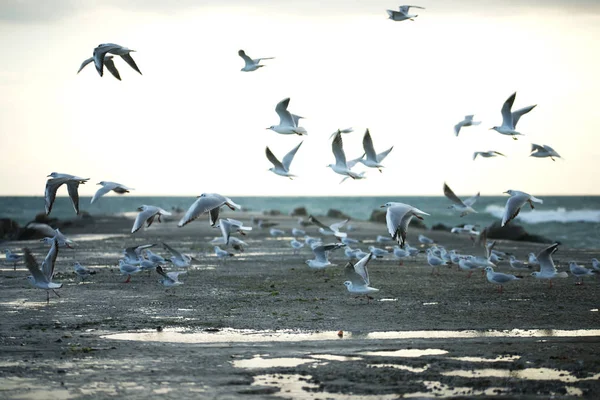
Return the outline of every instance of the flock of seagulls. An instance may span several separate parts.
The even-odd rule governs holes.
[[[344,284],[351,293],[368,295],[379,290],[371,287],[367,267],[371,260],[391,254],[400,260],[416,255],[420,251],[407,245],[406,240],[408,227],[412,218],[422,219],[430,214],[408,204],[389,202],[382,206],[386,209],[386,223],[389,236],[378,236],[377,242],[397,241],[398,245],[391,251],[371,246],[368,253],[350,247],[357,243],[341,230],[348,220],[327,226],[311,216],[308,221],[318,227],[321,235],[333,237],[338,243],[324,244],[319,240],[305,236],[304,243],[298,240],[303,230],[296,228],[291,245],[295,254],[308,245],[312,250],[315,259],[305,261],[309,268],[322,269],[332,265],[328,258],[330,252],[343,248],[346,256],[359,259],[356,263],[350,262],[345,269],[347,280]],[[240,206],[227,197],[214,193],[203,193],[189,208],[177,225],[181,228],[205,214],[211,227],[220,228],[222,236],[215,239],[215,255],[223,260],[234,255],[222,249],[218,245],[243,247],[246,243],[231,235],[237,233],[244,235],[253,229],[234,218],[219,219],[220,209],[225,206],[233,210],[240,210]],[[193,257],[182,254],[163,242],[164,247],[172,255],[168,260],[148,249],[155,245],[146,245],[125,249],[124,256],[119,262],[120,272],[130,281],[131,275],[144,270],[155,270],[161,277],[161,283],[167,287],[180,285],[179,276],[182,272],[165,272],[163,267],[167,261],[180,268],[190,267]],[[331,147],[336,162],[327,166],[343,177],[342,183],[349,178],[354,180],[365,179],[365,172],[356,172],[352,169],[358,164],[383,172],[383,162],[393,149],[393,146],[377,154],[369,129],[365,131],[362,142],[364,152],[359,158],[347,159],[343,146],[342,135],[353,132],[352,127],[333,132]],[[445,250],[424,236],[418,240],[428,246],[427,255],[428,264],[434,268],[454,263],[464,270],[483,268],[489,281],[498,285],[501,292],[503,285],[518,277],[493,271],[500,256],[486,247],[486,257],[462,256]],[[31,274],[29,281],[36,287],[47,290],[49,302],[49,291],[58,289],[63,285],[52,282],[59,247],[72,247],[73,243],[58,231],[53,231],[44,241],[52,246],[40,268],[29,250],[25,248],[23,257],[6,250],[6,260],[14,266],[23,259]],[[98,44],[90,58],[83,61],[77,73],[93,62],[99,75],[103,76],[105,66],[116,79],[122,80],[115,64],[116,55],[141,75],[140,70],[130,54],[136,51],[114,43]],[[45,207],[47,216],[51,213],[58,189],[65,184],[76,214],[80,214],[78,187],[90,180],[73,175],[53,172],[48,177],[45,189]],[[502,124],[490,128],[501,134],[516,139],[523,134],[516,130],[520,118],[534,109],[536,104],[512,111],[517,93],[513,93],[504,103],[501,109]],[[289,111],[290,98],[285,98],[276,105],[275,110],[280,122],[267,128],[279,134],[305,136],[308,132],[299,124],[302,117]],[[523,206],[529,204],[531,208],[543,201],[523,191],[507,190],[509,195],[502,220],[503,227],[517,216]],[[300,141],[280,161],[267,146],[265,150],[267,159],[274,166],[268,170],[277,175],[291,179],[296,176],[290,172],[291,163],[304,141]],[[161,223],[161,217],[171,216],[170,212],[154,205],[142,205],[131,229],[133,235],[143,227],[149,228],[155,220]],[[536,256],[541,271],[532,273],[535,278],[548,279],[564,277],[566,273],[558,273],[551,257],[558,247],[555,243]],[[473,207],[480,195],[461,200],[445,182],[442,192],[452,203],[451,208],[460,213],[461,218],[477,211]],[[93,204],[110,191],[123,195],[135,189],[115,182],[100,181],[101,187],[90,200]],[[275,57],[251,58],[242,49],[237,54],[245,61],[241,72],[254,72],[265,66],[261,62]],[[425,9],[415,5],[401,5],[398,11],[387,10],[389,18],[394,21],[414,20],[418,15],[409,13],[411,8]],[[551,146],[532,144],[530,156],[540,158],[561,158]],[[482,124],[472,115],[467,115],[453,127],[457,138],[463,128]],[[493,150],[475,152],[472,159],[506,156]],[[582,277],[592,274],[590,270],[572,263],[571,272],[574,276]],[[471,235],[479,234],[472,225],[454,228],[453,232]],[[83,280],[92,273],[77,263],[73,268]],[[271,236],[283,236],[285,232],[271,227]],[[521,270],[517,260],[511,257],[510,266]],[[600,268],[596,259],[593,264],[594,270]]]

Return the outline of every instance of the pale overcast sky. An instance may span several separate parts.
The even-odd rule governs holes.
[[[0,69],[0,195],[43,195],[46,175],[54,171],[92,178],[79,193],[92,196],[100,180],[115,181],[136,188],[136,195],[197,195],[205,191],[233,195],[441,195],[444,180],[459,194],[498,195],[511,188],[535,194],[600,194],[598,172],[600,123],[597,108],[600,101],[600,1],[422,1],[416,21],[392,22],[384,11],[400,5],[389,1],[243,1],[239,0],[205,1],[47,1],[7,0],[0,2],[0,42],[4,56]],[[377,151],[396,146],[384,163],[384,173],[369,169],[366,180],[339,182],[343,178],[324,166],[334,162],[329,137],[336,128],[355,127],[355,133],[343,137],[348,159],[360,156],[363,130],[369,127]],[[107,73],[102,79],[91,64],[77,75],[77,69],[99,43],[113,42],[136,50],[133,56],[144,75],[140,76],[120,59],[115,59],[123,81],[119,82]],[[501,123],[500,107],[517,90],[515,109],[535,103],[539,105],[519,122],[518,130],[524,134],[517,142],[488,129]],[[280,135],[264,128],[279,123],[274,107],[284,97],[291,97],[290,111],[305,117],[306,137]],[[267,171],[271,166],[263,153],[267,144],[279,158],[304,139],[291,168],[298,178],[292,181]],[[242,48],[252,57],[277,57],[255,73],[240,72],[244,62],[236,53]],[[528,158],[531,143],[550,144],[565,160]],[[475,114],[481,126],[465,128],[456,139],[452,127],[467,114]],[[471,161],[473,151],[498,150],[509,157]]]

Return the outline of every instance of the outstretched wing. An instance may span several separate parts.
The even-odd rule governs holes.
[[[275,168],[275,169],[286,170],[286,169],[283,164],[279,161],[269,148],[268,145],[265,150],[266,156],[268,160],[272,163]]]
[[[286,98],[278,103],[275,110],[280,118],[280,125],[285,126],[295,126],[294,121],[291,114],[287,109],[291,98]]]
[[[365,256],[354,265],[354,270],[363,278],[366,285],[369,285],[370,283],[367,267],[367,265],[371,259],[373,255],[374,254],[370,253],[369,254]]]
[[[246,54],[244,51],[245,50],[240,50],[239,49],[238,54],[245,62],[245,66],[247,67],[252,66],[255,64],[253,60],[248,56]]]
[[[516,95],[515,91],[505,102],[501,110],[502,117],[503,119],[502,126],[510,127],[510,128],[514,129],[513,119],[511,111]]]
[[[109,71],[114,77],[120,81],[121,81],[121,78],[119,72],[116,67],[114,63],[113,58],[112,56],[106,56],[104,60],[104,64]]]
[[[288,171],[289,171],[290,166],[296,153],[300,147],[303,143],[304,142],[300,142],[298,145],[285,155],[282,161],[283,166],[287,172]]]
[[[377,162],[380,163],[383,161],[392,150],[393,148],[393,146],[383,152],[377,154]]]
[[[558,243],[556,243],[542,250],[536,257],[540,265],[540,270],[542,274],[546,274],[550,275],[557,272],[555,265],[552,258],[553,253],[557,251],[558,247]]]
[[[132,68],[140,74],[142,74],[135,62],[129,53],[126,54],[120,55],[123,60]]]
[[[461,206],[465,206],[465,203],[459,198],[458,198],[448,185],[444,183],[443,191],[445,196],[454,203]]]
[[[54,275],[55,265],[58,253],[58,239],[55,237],[52,244],[50,249],[42,265],[42,272],[46,278],[48,282],[52,281],[53,275]]]
[[[322,223],[313,216],[311,215],[309,215],[308,220],[312,223],[324,229],[329,230],[330,228],[324,224]]]
[[[363,146],[367,159],[374,160],[372,161],[377,161],[377,155],[375,151],[371,136],[369,130],[367,129],[363,137]]]
[[[512,220],[517,217],[519,213],[521,208],[525,203],[528,197],[529,196],[523,195],[516,195],[510,197],[507,201],[504,212],[501,226],[505,226],[507,224]]]
[[[476,195],[466,199],[463,203],[467,206],[470,207],[479,199],[480,195],[479,191]]]
[[[332,151],[335,157],[336,161],[336,165],[342,166],[347,169],[346,157],[343,148],[343,143],[341,133],[337,133],[332,143]]]
[[[346,264],[344,271],[346,279],[350,281],[355,286],[364,286],[368,285],[364,278],[359,274],[355,271],[355,268],[351,261]]]
[[[27,268],[30,272],[34,278],[36,282],[48,282],[48,280],[45,276],[40,269],[38,264],[31,252],[28,248],[24,248],[23,251],[25,259],[25,264]]]
[[[514,128],[517,124],[519,120],[523,115],[528,113],[536,107],[538,105],[534,105],[526,107],[520,109],[513,112],[512,113],[512,117]]]

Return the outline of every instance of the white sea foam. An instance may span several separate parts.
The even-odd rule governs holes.
[[[593,209],[589,210],[584,209],[580,210],[568,210],[563,207],[561,207],[551,210],[538,209],[538,207],[534,210],[525,211],[522,209],[517,218],[523,222],[529,224],[533,224],[553,222],[565,223],[574,222],[587,222],[596,223],[600,222],[600,210]],[[498,218],[502,218],[504,210],[504,206],[496,205],[488,205],[484,211]]]

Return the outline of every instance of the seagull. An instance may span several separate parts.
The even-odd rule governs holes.
[[[411,206],[403,203],[393,202],[389,202],[381,206],[381,208],[387,208],[386,220],[388,231],[392,238],[398,241],[400,247],[404,248],[408,227],[411,219],[415,217],[422,220],[421,215],[431,215]]]
[[[135,62],[131,56],[130,53],[135,51],[119,45],[111,43],[107,43],[105,44],[101,44],[94,49],[93,56],[94,62],[97,70],[100,76],[103,76],[103,72],[104,60],[107,53],[118,55],[131,67],[140,74],[142,74]]]
[[[119,72],[116,67],[113,60],[113,56],[105,56],[104,59],[104,65],[109,71],[117,80],[121,81],[121,78]],[[83,61],[77,73],[78,74],[80,73],[82,69],[92,62],[94,61],[94,57],[91,57]]]
[[[293,252],[293,254],[298,254],[299,249],[301,249],[305,244],[295,239],[292,239],[290,242],[291,247],[294,249]]]
[[[27,277],[28,280],[33,286],[47,291],[47,302],[49,305],[49,291],[51,290],[59,297],[58,293],[53,289],[58,289],[62,287],[62,283],[56,283],[52,282],[53,274],[54,276],[55,264],[58,253],[58,242],[55,240],[42,264],[41,269],[31,252],[28,248],[24,248],[23,250],[26,266],[32,275]]]
[[[298,127],[298,121],[301,117],[291,114],[287,109],[291,98],[286,98],[278,103],[275,110],[280,118],[280,122],[279,125],[274,125],[267,128],[276,132],[280,134],[288,134],[307,135],[307,131],[302,127]]]
[[[531,265],[539,265],[539,260],[538,262],[537,258],[533,252],[528,254],[528,264]]]
[[[337,243],[335,244],[320,245],[312,249],[316,259],[310,260],[306,260],[305,262],[310,268],[317,269],[324,269],[325,267],[334,265],[328,259],[328,252],[333,251],[345,246],[346,245]]]
[[[592,267],[595,271],[600,272],[600,261],[598,259],[594,258],[592,258]]]
[[[80,277],[83,282],[87,277],[91,275],[96,273],[96,271],[93,271],[86,268],[82,266],[79,262],[75,262],[73,266],[74,267],[74,271],[78,277]]]
[[[241,206],[237,204],[227,197],[221,195],[216,193],[202,193],[197,199],[189,208],[185,215],[178,223],[178,227],[182,227],[201,216],[203,214],[208,213],[210,225],[214,226],[217,221],[221,207],[225,205],[232,210],[240,210]]]
[[[82,178],[67,174],[52,172],[48,177],[52,178],[47,180],[45,190],[45,205],[46,215],[49,215],[56,197],[57,190],[61,185],[66,184],[69,196],[71,199],[72,203],[77,215],[79,215],[79,199],[78,188],[80,184],[84,184],[90,178]]]
[[[363,137],[363,148],[367,159],[361,158],[357,160],[367,167],[372,168],[377,168],[381,172],[382,172],[381,168],[385,167],[381,163],[393,149],[393,146],[387,150],[381,153],[377,154],[375,151],[370,133],[368,129],[367,129]]]
[[[394,21],[403,21],[408,19],[412,21],[419,15],[414,15],[408,14],[410,8],[426,9],[424,7],[408,5],[403,5],[399,7],[399,11],[390,10],[386,10],[390,19]]]
[[[376,242],[381,243],[393,242],[393,238],[392,240],[391,238],[386,236],[378,235],[376,238]]]
[[[368,248],[371,254],[377,258],[382,258],[389,254],[389,253],[387,250],[375,247],[376,246],[369,246]]]
[[[130,283],[132,273],[133,274],[138,273],[142,271],[142,269],[137,265],[133,265],[122,259],[120,260],[119,261],[119,268],[122,275],[128,275],[127,279],[122,283]]]
[[[470,278],[474,270],[477,269],[481,268],[481,266],[473,261],[473,256],[462,256],[464,257],[460,257],[458,264],[460,269],[466,271],[470,271],[466,278]]]
[[[474,115],[466,115],[464,119],[456,124],[454,127],[455,136],[458,136],[461,129],[461,128],[471,126],[481,125],[481,121],[473,121]]]
[[[454,227],[451,229],[451,233],[460,234],[466,234],[472,237],[474,236],[478,236],[482,233],[478,231],[477,231],[474,225],[465,225],[462,227]]]
[[[245,62],[245,66],[241,69],[241,71],[246,72],[251,72],[265,66],[259,64],[261,60],[275,59],[273,58],[275,57],[266,57],[254,59],[252,59],[248,56],[245,54],[244,50],[240,50],[239,49],[238,54]]]
[[[191,264],[192,257],[181,253],[170,246],[163,242],[162,244],[166,250],[168,250],[171,254],[169,261],[174,265],[179,268],[189,267]]]
[[[23,258],[23,256],[18,254],[12,253],[9,249],[5,249],[4,251],[6,256],[6,261],[13,263],[14,270],[16,271],[16,266],[19,261]]]
[[[489,158],[498,156],[502,156],[506,157],[505,155],[501,153],[496,151],[490,150],[491,151],[483,152],[474,152],[473,155],[473,159],[474,161],[477,157],[478,156],[485,158]]]
[[[231,245],[231,247],[237,251],[244,252],[244,247],[242,246],[247,246],[247,243],[233,236],[229,238],[229,245]],[[223,237],[219,236],[210,241],[211,244],[216,245],[225,245],[225,241]]]
[[[221,249],[219,246],[214,246],[214,250],[217,257],[220,259],[224,261],[226,257],[232,257],[235,255],[232,253],[230,253]]]
[[[434,255],[432,248],[427,249],[427,258],[428,264],[432,267],[432,271],[431,273],[432,275],[437,272],[437,275],[439,275],[439,271],[435,271],[437,267],[447,265],[447,262],[441,258]]]
[[[422,244],[434,244],[435,242],[434,240],[429,238],[424,235],[420,234],[418,237],[418,241]]]
[[[577,263],[573,261],[569,263],[569,268],[572,275],[579,279],[579,281],[575,284],[578,285],[582,285],[583,283],[583,277],[586,276],[594,276],[595,274],[593,271],[586,268],[577,264]]]
[[[124,257],[124,261],[128,264],[135,265],[139,265],[143,259],[142,252],[144,250],[155,246],[157,244],[147,244],[143,245],[133,246],[127,248],[123,251]]]
[[[445,196],[455,204],[448,207],[461,212],[459,217],[463,217],[471,213],[478,213],[471,206],[479,199],[480,193],[477,193],[476,195],[464,200],[464,201],[457,197],[448,185],[445,182],[443,188]]]
[[[329,139],[332,139],[335,135],[340,134],[345,134],[354,132],[353,128],[351,126],[350,128],[340,129],[338,129],[330,135]]]
[[[535,209],[534,208],[533,202],[542,204],[543,200],[537,198],[531,195],[524,192],[513,190],[509,190],[503,193],[509,194],[511,197],[507,201],[505,208],[501,225],[503,227],[505,226],[518,215],[522,207],[527,203],[530,205],[531,209]]]
[[[307,233],[303,230],[296,228],[292,228],[292,232],[291,230],[292,236],[296,237],[305,236],[306,234]]]
[[[147,224],[146,228],[150,227],[156,217],[160,224],[162,215],[168,216],[172,215],[172,214],[159,207],[147,205],[143,205],[138,208],[139,213],[136,218],[134,224],[132,228],[131,233],[137,232],[145,223]]]
[[[336,164],[330,164],[326,167],[329,167],[335,172],[341,175],[355,179],[364,179],[364,175],[355,173],[351,171],[352,166],[347,163],[345,154],[343,148],[343,143],[341,133],[337,133],[332,143],[332,151],[334,155],[336,160]],[[356,162],[360,161],[357,158]]]
[[[228,245],[230,239],[231,231],[234,230],[242,235],[246,235],[245,231],[251,231],[253,227],[244,226],[242,222],[231,218],[225,219],[219,219],[219,224],[225,244]]]
[[[509,263],[511,268],[517,270],[528,270],[532,268],[532,266],[531,265],[527,265],[519,260],[513,255],[512,254],[509,258]]]
[[[538,279],[548,279],[550,287],[552,287],[552,279],[557,278],[567,278],[568,276],[567,272],[562,272],[558,273],[556,268],[552,259],[552,254],[557,251],[558,247],[558,242],[542,250],[537,256],[537,258],[540,264],[540,271],[530,273],[532,276]]]
[[[281,162],[279,161],[271,151],[267,145],[266,150],[266,157],[274,166],[268,170],[276,174],[281,176],[288,177],[291,179],[296,176],[290,173],[289,169],[292,162],[296,153],[303,142],[301,142],[289,152],[285,155]]]
[[[343,227],[349,220],[349,219],[344,220],[333,224],[329,226],[327,226],[316,219],[314,216],[310,215],[308,220],[319,227],[319,232],[324,235],[333,236],[339,238],[343,238],[347,237],[347,233],[338,230]]]
[[[487,266],[485,269],[488,282],[499,285],[498,290],[499,294],[503,292],[503,285],[508,282],[515,280],[521,280],[514,275],[495,272],[491,266]]]
[[[41,239],[40,238],[40,242],[43,242],[48,245],[52,245],[52,244],[55,238],[56,240],[57,238],[59,247],[64,247],[68,248],[73,249],[76,244],[75,242],[69,239],[57,228],[56,230],[53,230],[54,234],[50,237],[45,237]]]
[[[184,283],[178,280],[179,275],[187,273],[187,271],[183,271],[171,272],[165,273],[160,265],[156,267],[156,272],[163,277],[159,282],[164,286],[168,288],[179,285],[181,285]]]
[[[542,158],[549,157],[554,161],[555,161],[554,157],[558,158],[562,158],[561,157],[553,148],[548,145],[542,145],[532,144],[531,152],[530,157],[535,157]]]
[[[497,126],[490,128],[504,135],[508,135],[512,136],[514,140],[517,140],[517,135],[523,135],[516,131],[516,126],[521,116],[531,111],[536,105],[525,107],[516,111],[512,112],[511,111],[516,95],[516,91],[506,100],[501,110],[502,118],[503,118],[501,126]]]
[[[402,249],[398,246],[394,246],[393,254],[396,258],[400,260],[398,265],[403,265],[403,259],[411,256],[410,251],[406,249]]]
[[[348,280],[344,282],[344,284],[349,292],[366,296],[368,301],[370,299],[369,294],[380,290],[378,289],[370,287],[370,283],[367,266],[373,255],[369,253],[355,264],[349,261],[345,268],[345,275]]]
[[[164,264],[168,261],[161,256],[155,253],[154,253],[150,250],[144,250],[143,253],[149,261],[155,264]]]
[[[129,193],[129,191],[133,189],[121,184],[113,182],[102,181],[97,184],[102,186],[95,194],[92,198],[90,204],[92,204],[100,198],[111,191],[113,191],[118,194],[122,194]]]
[[[350,238],[346,236],[346,237],[341,238],[341,242],[344,244],[349,245],[347,246],[359,243],[359,240],[351,238]]]

